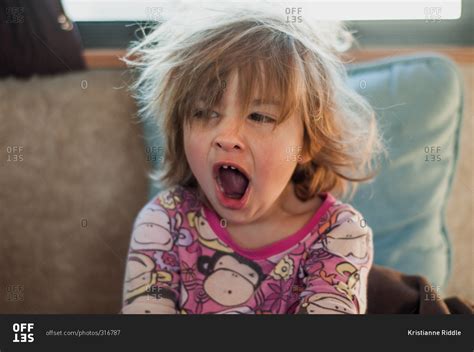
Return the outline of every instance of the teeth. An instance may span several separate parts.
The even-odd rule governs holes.
[[[238,169],[234,167],[229,165],[223,165],[221,166],[225,169],[228,169],[229,167],[233,170],[237,170]]]
[[[230,167],[230,169],[235,170],[236,170],[236,168],[232,166],[228,165],[222,165],[222,168],[227,169]]]
[[[219,188],[222,193],[225,193],[225,190],[223,188],[221,184],[219,184]]]
[[[241,170],[233,166],[229,165],[228,165],[222,164],[224,165],[219,166],[224,169],[228,169],[230,168],[232,170],[236,170],[240,171]]]
[[[221,177],[217,177],[217,183],[221,192],[223,193],[225,192],[222,186],[222,184],[220,178]]]

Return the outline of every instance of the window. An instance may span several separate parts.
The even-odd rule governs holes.
[[[282,7],[282,13],[289,12],[288,15],[297,15],[303,12],[304,16],[312,16],[316,18],[350,20],[439,20],[458,19],[461,15],[461,0],[443,0],[439,1],[417,0],[305,0],[286,2],[283,6],[281,0],[272,0],[267,2],[274,2],[276,6]],[[198,1],[194,0],[178,1],[129,0],[63,0],[63,4],[69,16],[76,21],[138,21],[157,20],[171,12],[181,3],[199,3],[210,5],[217,3],[232,2],[258,4],[257,0],[242,0]]]
[[[474,18],[471,0],[440,0],[436,1],[420,0],[301,0],[282,4],[283,0],[270,0],[277,6],[282,6],[282,13],[286,16],[313,16],[317,18],[336,19],[345,20],[349,28],[355,32],[357,40],[361,46],[393,46],[446,45],[473,46],[474,38],[471,34]],[[175,10],[178,4],[185,2],[196,2],[196,0],[176,1],[136,0],[62,0],[66,13],[77,23],[85,48],[124,48],[139,36],[139,23],[150,21],[160,22]],[[256,4],[258,0],[222,0],[199,2],[211,6],[216,3],[229,2]],[[294,7],[287,8],[294,2]]]

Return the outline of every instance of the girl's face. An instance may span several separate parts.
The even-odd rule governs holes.
[[[191,169],[207,199],[217,213],[229,223],[236,224],[248,224],[269,219],[281,215],[283,210],[293,195],[290,179],[298,162],[303,161],[301,154],[303,143],[303,124],[296,114],[273,129],[280,110],[277,102],[259,101],[259,97],[254,97],[254,103],[248,112],[241,112],[240,105],[237,96],[238,76],[233,74],[227,84],[221,103],[214,108],[210,119],[206,122],[199,121],[199,114],[193,117],[196,121],[190,126],[184,125],[184,145],[186,157]],[[230,164],[248,176],[231,169]]]

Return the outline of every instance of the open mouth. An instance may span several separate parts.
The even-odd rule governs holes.
[[[214,177],[216,181],[218,190],[221,192],[222,198],[229,206],[233,205],[233,207],[243,206],[249,188],[250,180],[246,171],[236,164],[229,162],[221,162],[215,164],[213,168]]]

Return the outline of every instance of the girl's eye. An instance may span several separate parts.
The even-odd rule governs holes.
[[[272,123],[276,122],[276,120],[268,116],[263,115],[258,113],[252,113],[250,116],[251,119],[257,122],[262,123]]]
[[[198,110],[194,112],[194,117],[201,118],[207,115],[211,118],[219,117],[219,114],[217,112],[213,111],[210,112],[210,113],[204,110]]]
[[[197,110],[196,112],[195,110],[193,117],[198,117],[198,118],[202,117],[203,113],[203,111],[201,110]]]

